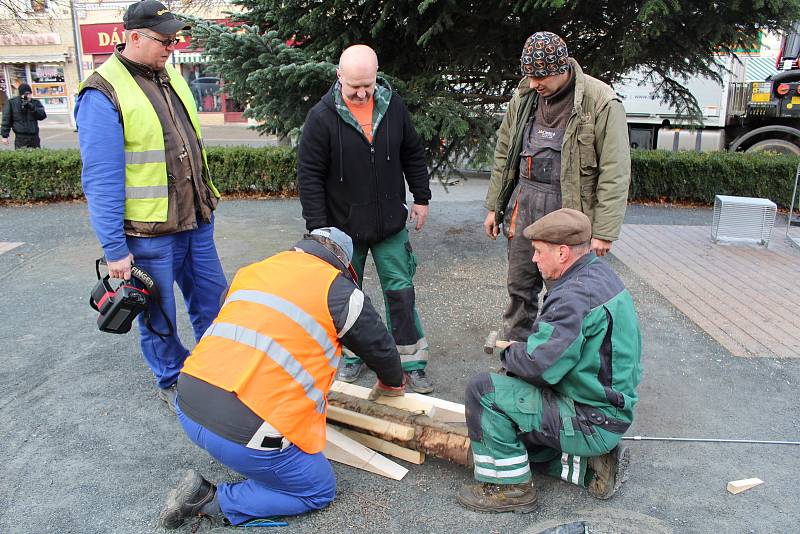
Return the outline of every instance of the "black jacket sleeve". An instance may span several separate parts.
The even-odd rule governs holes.
[[[328,306],[341,340],[345,346],[359,356],[385,385],[396,387],[403,384],[403,373],[399,356],[394,341],[368,297],[351,281],[340,275],[334,281],[329,289]]]
[[[410,115],[402,100],[394,94],[393,99],[397,99],[403,119],[403,138],[400,150],[403,171],[415,204],[427,205],[432,196],[430,188],[429,175],[425,159],[425,155],[421,139],[412,124]]]
[[[3,110],[2,125],[0,128],[0,137],[4,138],[8,138],[10,134],[12,121],[12,102],[9,98],[4,105]]]
[[[322,227],[329,226],[326,202],[326,188],[325,183],[331,162],[330,157],[330,144],[332,140],[327,129],[319,117],[319,112],[315,106],[307,115],[299,145],[297,171],[299,192],[302,209],[302,214],[306,222],[306,226],[309,231]]]
[[[37,121],[45,120],[47,116],[43,105],[40,100],[36,99],[32,99],[29,103],[32,105],[34,114]]]

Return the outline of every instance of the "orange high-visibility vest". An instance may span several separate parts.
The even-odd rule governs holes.
[[[341,345],[327,303],[328,290],[340,271],[323,260],[307,253],[291,251],[281,253],[241,269],[234,278],[220,313],[185,362],[182,372],[237,395],[238,399],[302,450],[310,454],[322,451],[326,443],[326,419],[327,395],[333,381],[341,352]]]

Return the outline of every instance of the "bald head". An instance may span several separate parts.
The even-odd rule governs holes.
[[[368,103],[371,98],[375,88],[378,66],[377,56],[373,49],[365,45],[355,45],[346,49],[340,57],[337,76],[341,84],[342,95],[351,105],[363,105]]]

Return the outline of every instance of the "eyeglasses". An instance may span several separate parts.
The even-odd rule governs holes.
[[[169,39],[160,39],[147,34],[146,33],[138,32],[138,34],[152,40],[160,43],[166,48],[172,45],[176,45],[181,41],[177,38]]]

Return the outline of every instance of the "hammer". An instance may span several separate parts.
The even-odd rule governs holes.
[[[484,348],[485,353],[489,354],[493,354],[495,348],[504,349],[509,346],[512,342],[504,340],[497,340],[498,335],[498,331],[491,331],[487,337],[485,341]]]

